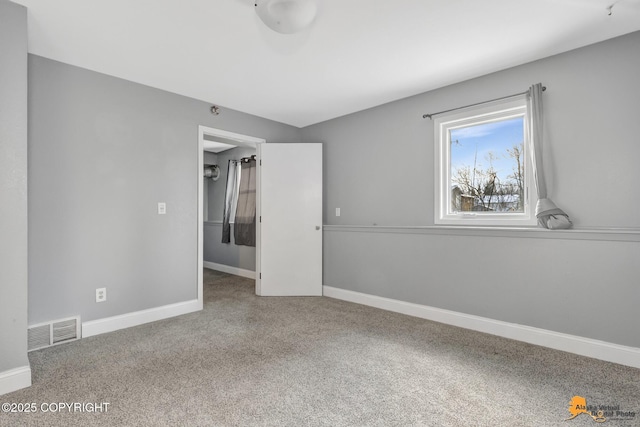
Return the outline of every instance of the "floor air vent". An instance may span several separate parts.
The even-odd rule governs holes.
[[[81,338],[80,327],[80,316],[76,317],[49,322],[31,326],[28,329],[28,351],[36,350],[58,344],[75,340]]]

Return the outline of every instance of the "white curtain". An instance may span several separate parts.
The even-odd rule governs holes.
[[[238,162],[234,160],[229,160],[228,166],[225,195],[225,200],[223,218],[222,243],[230,243],[230,220],[233,215],[235,215],[234,208],[238,196],[239,178],[240,169],[238,166]]]
[[[542,85],[539,83],[532,86],[529,90],[527,98],[528,110],[527,130],[530,142],[534,179],[537,191],[538,199],[536,210],[536,215],[539,226],[549,229],[567,229],[572,227],[572,223],[567,214],[556,206],[554,202],[547,197],[547,191],[543,168],[542,145],[543,147],[543,122]]]

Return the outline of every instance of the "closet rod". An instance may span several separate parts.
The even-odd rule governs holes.
[[[484,104],[490,102],[497,101],[518,96],[528,94],[529,91],[519,93],[515,94],[501,97],[486,101],[476,103],[459,107],[441,111],[434,113],[426,114],[422,115],[423,119],[427,118],[432,119],[433,116],[457,110],[475,106]],[[546,91],[546,87],[542,86],[542,91]]]

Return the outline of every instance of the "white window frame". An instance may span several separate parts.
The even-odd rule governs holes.
[[[521,116],[524,120],[524,128],[527,129],[527,104],[525,94],[515,97],[484,103],[479,105],[441,114],[434,118],[435,164],[435,204],[435,225],[443,225],[527,227],[536,225],[537,221],[533,212],[536,201],[535,191],[533,187],[533,174],[530,153],[530,144],[526,130],[524,133],[523,148],[523,159],[525,171],[525,183],[524,212],[513,213],[509,212],[451,212],[451,176],[450,130],[458,128],[504,120]]]

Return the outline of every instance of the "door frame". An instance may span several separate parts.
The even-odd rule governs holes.
[[[225,142],[242,146],[251,146],[256,148],[256,160],[260,165],[260,144],[267,143],[266,139],[241,134],[201,125],[198,125],[198,153],[197,186],[198,188],[197,205],[197,282],[198,304],[200,310],[203,310],[203,258],[204,200],[204,178],[203,174],[204,166],[204,146],[205,136],[213,137],[221,142]],[[256,293],[259,294],[260,286],[260,230],[260,221],[256,220]],[[260,204],[261,198],[260,173],[256,173],[256,218],[260,219]]]

